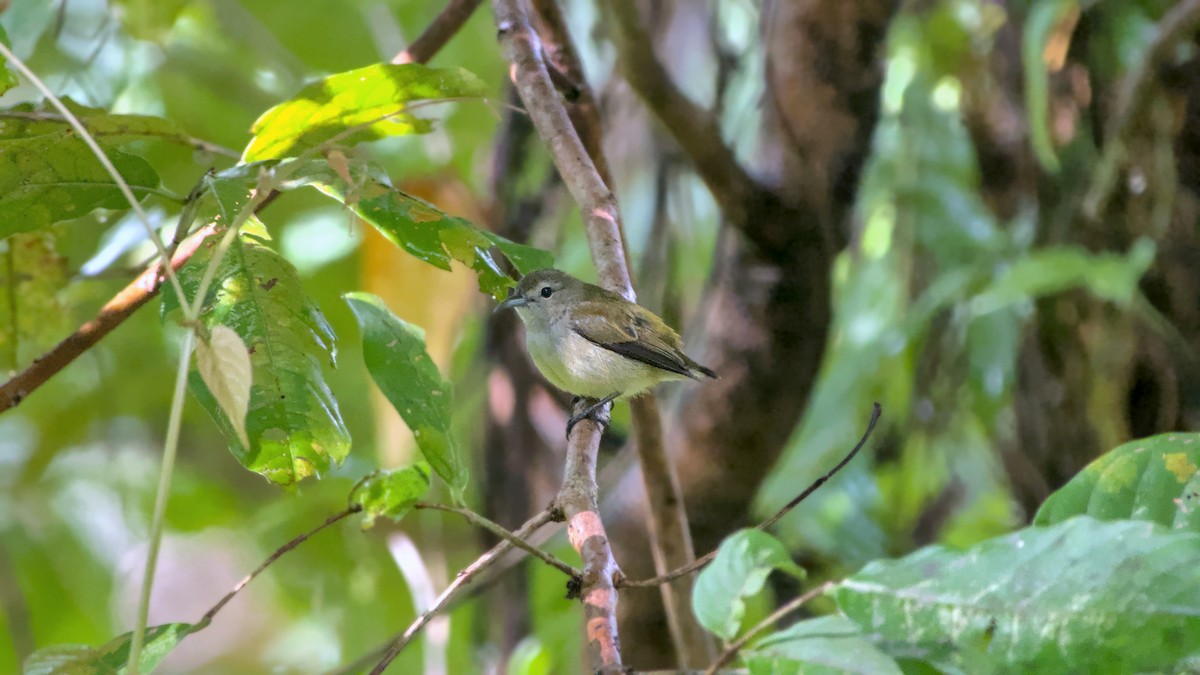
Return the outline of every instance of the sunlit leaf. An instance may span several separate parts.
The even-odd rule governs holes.
[[[0,140],[0,239],[16,233],[39,230],[59,221],[81,217],[96,208],[129,209],[129,204],[117,185],[83,141],[72,133],[61,132],[55,134]],[[102,146],[105,153],[139,199],[159,184],[158,175],[144,159]]]
[[[1134,441],[1118,447],[1098,458],[1045,501],[1034,519],[1035,525],[1050,525],[1084,513],[1100,520],[1130,519],[1150,521],[1177,529],[1200,530],[1200,433],[1171,433]]]
[[[250,446],[246,428],[246,418],[249,406],[252,381],[252,368],[251,359],[246,346],[236,332],[224,325],[217,325],[212,328],[208,339],[201,338],[196,343],[195,352],[197,369],[202,379],[236,433],[238,439],[245,448]]]
[[[876,647],[852,622],[842,616],[825,616],[799,622],[789,627],[766,636],[741,653],[752,675],[810,675],[822,673],[851,673],[865,675],[899,675],[902,671],[895,661]]]
[[[67,284],[66,258],[57,252],[53,235],[46,232],[32,232],[14,235],[0,242],[0,363],[14,369],[21,367],[60,339],[66,328],[65,300],[60,292]]]
[[[1084,515],[1049,527],[1033,527],[960,551],[930,546],[899,560],[874,562],[841,584],[835,594],[841,610],[888,653],[909,655],[977,672],[1143,672],[1169,670],[1200,647],[1200,534],[1170,530],[1151,523],[1132,521],[1100,522]]]
[[[725,640],[731,639],[737,635],[745,612],[745,600],[761,592],[769,574],[777,569],[802,579],[804,572],[793,561],[782,543],[768,533],[753,529],[744,529],[726,538],[722,543],[714,560],[699,575],[693,590],[693,604],[695,615],[702,626]]]
[[[84,645],[56,645],[37,651],[25,661],[23,669],[24,675],[77,675],[108,674],[121,675],[129,671],[128,665],[132,633],[127,633],[98,648]],[[180,641],[193,630],[192,624],[174,623],[147,628],[144,636],[143,649],[138,660],[138,673],[148,673],[154,670]]]
[[[0,58],[0,94],[2,94],[15,86],[19,83],[15,74],[9,69],[8,65],[4,59]],[[12,45],[4,28],[0,25],[0,42],[11,48]]]
[[[425,349],[424,330],[401,319],[391,312],[377,296],[365,293],[350,293],[343,296],[355,315],[362,332],[364,362],[374,381],[413,432],[418,446],[426,460],[458,496],[467,483],[467,472],[460,458],[459,448],[450,431],[453,394],[451,384],[444,379]]]
[[[510,260],[521,274],[552,265],[553,257],[545,251],[515,243],[497,235],[476,228],[466,219],[448,215],[427,202],[365,176],[360,186],[352,187],[333,181],[318,185],[319,189],[341,201],[395,244],[412,255],[441,269],[449,270],[453,259],[471,267],[478,275],[480,290],[497,298],[504,297],[506,290],[515,284],[504,272],[490,250],[494,245]]]
[[[378,472],[367,477],[355,490],[353,494],[354,502],[362,506],[364,515],[363,529],[371,528],[377,518],[384,517],[394,520],[398,520],[405,516],[427,491],[430,485],[430,465],[425,462],[418,462],[411,466],[395,470]]]
[[[375,64],[367,67],[329,76],[305,86],[295,97],[270,109],[255,122],[252,130],[255,135],[244,153],[244,161],[281,158],[296,155],[319,144],[332,141],[345,145],[397,135],[426,132],[431,129],[431,122],[415,117],[410,111],[412,102],[485,97],[488,93],[487,85],[470,73],[458,68],[434,68],[418,64]]]
[[[334,334],[320,311],[303,290],[296,270],[287,260],[248,234],[238,235],[220,263],[204,304],[200,322],[210,330],[222,325],[234,330],[246,346],[253,371],[246,430],[250,443],[246,446],[200,375],[193,371],[189,387],[225,432],[232,452],[244,466],[281,485],[290,485],[306,477],[324,473],[344,460],[350,449],[350,438],[322,371],[321,361],[335,359]],[[180,271],[180,279],[188,296],[193,298],[219,237],[212,237]],[[164,294],[164,312],[170,312],[177,306],[171,294]]]

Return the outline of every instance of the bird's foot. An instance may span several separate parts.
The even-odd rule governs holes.
[[[566,436],[568,440],[574,427],[585,419],[591,419],[603,428],[609,424],[611,419],[605,407],[621,394],[615,393],[602,399],[596,400],[575,396],[572,401],[573,414],[569,419],[566,426]]]

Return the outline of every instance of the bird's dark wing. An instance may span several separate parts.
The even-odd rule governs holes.
[[[696,379],[694,369],[707,373],[711,372],[695,363],[681,352],[679,336],[663,322],[647,310],[632,304],[615,312],[610,305],[599,311],[588,311],[587,303],[583,303],[576,315],[584,318],[572,319],[572,327],[578,334],[594,344],[626,357],[666,371]]]

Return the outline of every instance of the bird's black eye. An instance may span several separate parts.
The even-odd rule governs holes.
[[[550,298],[553,292],[552,287],[546,286],[541,289],[540,293],[543,298]]]

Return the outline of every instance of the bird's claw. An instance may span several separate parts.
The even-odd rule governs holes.
[[[569,441],[572,430],[578,423],[586,419],[591,419],[603,428],[610,424],[611,418],[604,410],[605,406],[610,403],[616,398],[617,394],[615,394],[587,405],[590,400],[582,397],[574,397],[572,401],[572,409],[575,413],[567,420],[566,431],[566,436]]]

